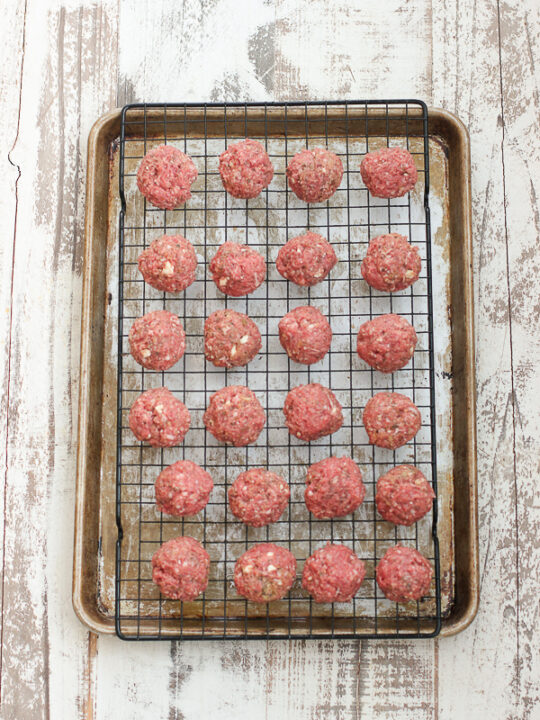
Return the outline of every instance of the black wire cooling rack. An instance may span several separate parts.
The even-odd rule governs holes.
[[[120,215],[119,219],[118,360],[116,631],[123,639],[172,639],[293,637],[430,637],[440,632],[441,594],[436,502],[431,514],[410,528],[392,526],[377,515],[374,499],[377,478],[397,463],[413,463],[436,485],[433,325],[429,193],[428,115],[425,103],[415,100],[345,102],[228,104],[139,104],[126,106],[122,111],[119,168]],[[365,502],[351,517],[326,521],[314,519],[305,508],[303,497],[307,465],[332,454],[353,456],[362,470],[367,491]],[[285,599],[261,607],[238,596],[232,581],[235,560],[252,544],[270,541],[289,547],[298,561],[298,578]],[[187,603],[165,599],[151,580],[151,557],[162,542],[184,533],[202,541],[212,559],[208,590],[195,601]],[[327,541],[344,542],[366,562],[367,575],[355,599],[345,604],[315,604],[300,586],[303,561]],[[199,172],[190,200],[179,210],[163,211],[148,205],[136,187],[136,170],[146,151],[167,142],[192,156]],[[266,409],[267,423],[256,444],[243,448],[225,447],[204,430],[202,416],[211,393],[231,383],[249,385]],[[141,391],[164,384],[188,406],[193,422],[182,446],[157,450],[136,441],[128,426],[128,411]],[[228,487],[242,470],[262,466],[283,475],[291,485],[291,504],[278,522],[264,528],[248,528],[231,516],[226,500]],[[419,340],[411,364],[389,376],[373,371],[356,356],[356,335],[361,322],[386,312],[398,312],[414,324]],[[386,294],[371,290],[361,277],[360,266],[370,238],[386,232],[401,232],[419,248],[423,267],[419,281],[402,293]],[[217,369],[204,360],[203,321],[212,311],[225,306],[247,313],[258,324],[264,341],[260,355],[244,368]],[[163,307],[179,315],[187,333],[187,350],[181,361],[166,373],[143,370],[130,356],[127,335],[134,318]],[[343,406],[344,425],[336,434],[306,445],[288,434],[281,409],[289,388],[315,381],[331,387]],[[166,295],[145,284],[137,269],[137,257],[152,240],[164,233],[184,235],[193,243],[199,258],[197,281],[182,295]],[[375,392],[386,389],[409,395],[422,412],[422,428],[413,441],[394,452],[369,445],[360,416],[367,401]],[[155,506],[153,484],[162,468],[185,457],[204,466],[216,484],[207,508],[195,517],[181,519],[160,515]],[[388,547],[398,542],[421,550],[434,565],[432,592],[420,601],[401,605],[387,601],[375,583],[375,566]],[[257,198],[248,201],[231,198],[223,189],[218,172],[219,155],[229,144],[245,137],[257,139],[265,145],[276,170],[272,184]],[[328,202],[309,206],[287,191],[285,169],[290,157],[305,147],[326,146],[342,158],[345,173],[340,187]],[[291,362],[279,344],[277,322],[287,311],[301,304],[315,304],[328,318],[333,330],[332,349],[321,363],[307,367]],[[278,250],[288,239],[310,229],[330,239],[340,260],[328,279],[311,288],[299,288],[283,279],[274,268]],[[393,144],[406,147],[414,154],[420,174],[412,194],[392,201],[371,198],[360,179],[359,164],[365,152]],[[220,244],[228,239],[247,243],[267,256],[268,280],[248,297],[232,298],[219,294],[206,268]]]

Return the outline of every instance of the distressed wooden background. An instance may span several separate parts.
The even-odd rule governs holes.
[[[6,720],[91,718],[136,720],[149,718],[247,720],[254,718],[308,720],[367,718],[401,720],[450,719],[530,720],[540,717],[539,581],[540,337],[540,226],[536,186],[540,184],[540,4],[535,0],[104,0],[2,0],[0,29],[0,149],[0,342],[4,357],[1,379],[2,563],[0,655],[1,717]],[[88,633],[71,612],[71,577],[86,140],[90,126],[100,114],[131,101],[363,98],[415,96],[459,114],[471,131],[472,147],[479,451],[481,606],[475,623],[455,638],[416,642],[329,641],[129,644]]]

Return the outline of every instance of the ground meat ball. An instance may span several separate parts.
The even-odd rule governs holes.
[[[421,270],[421,261],[418,248],[410,244],[405,236],[395,233],[375,237],[370,241],[367,252],[361,266],[362,276],[369,285],[377,290],[391,292],[403,290],[417,281]]]
[[[175,516],[187,516],[196,514],[207,505],[213,486],[211,475],[194,462],[187,460],[181,460],[165,468],[159,475],[156,481],[155,488],[156,504],[160,512]]]
[[[419,410],[409,398],[399,393],[379,392],[366,403],[363,415],[363,421],[371,444],[393,450],[407,443],[416,435],[421,425],[421,415]]]
[[[357,592],[365,576],[366,570],[363,561],[350,549],[344,545],[328,543],[325,547],[318,549],[306,560],[302,576],[302,587],[306,589],[317,603],[336,602],[349,602]]]
[[[357,464],[349,457],[331,457],[310,465],[306,479],[305,502],[309,511],[319,519],[326,519],[336,517],[343,517],[353,512],[360,506],[364,499],[366,490],[362,481],[362,474]]]
[[[202,419],[206,427],[219,441],[231,443],[235,446],[242,446],[250,444],[256,441],[266,421],[265,413],[255,394],[246,386],[228,386],[211,395],[209,405]]]
[[[286,172],[290,189],[302,200],[309,203],[317,203],[325,201],[333,195],[341,182],[343,174],[343,166],[339,156],[323,148],[315,148],[313,149],[305,149],[295,154],[289,163]]]
[[[198,175],[197,169],[190,157],[176,148],[169,145],[161,145],[149,151],[142,160],[137,173],[137,185],[140,191],[152,205],[160,209],[173,210],[186,202],[191,196],[191,187]]]
[[[291,239],[279,250],[276,262],[277,271],[285,278],[301,286],[312,286],[324,280],[338,261],[335,253],[330,243],[319,234],[309,231],[305,234]]]
[[[256,356],[261,347],[261,336],[257,325],[245,314],[229,309],[214,311],[207,319],[204,326],[205,348],[206,359],[218,367],[225,367],[244,366]]]
[[[171,599],[187,601],[193,600],[206,589],[208,582],[210,559],[208,554],[202,545],[192,537],[186,536],[171,539],[163,544],[154,554],[152,558],[152,579],[159,587],[162,594]]]
[[[148,248],[141,253],[138,260],[138,267],[145,281],[153,287],[163,292],[178,293],[183,291],[194,282],[197,268],[197,259],[194,248],[189,241],[180,235],[174,236],[163,235],[152,242]]]
[[[275,473],[259,468],[240,473],[229,490],[228,495],[229,502],[232,513],[246,524],[255,527],[261,527],[277,521],[287,507],[290,496],[290,491],[289,487],[283,478]]]
[[[363,181],[372,195],[381,198],[394,198],[403,196],[414,187],[418,179],[418,175],[413,156],[404,148],[394,147],[396,148],[385,148],[366,154],[361,163],[360,170]]]
[[[340,429],[343,423],[343,418],[341,405],[331,390],[317,383],[294,387],[287,395],[284,406],[285,421],[290,433],[303,441],[311,441],[333,433]]]
[[[220,156],[219,165],[219,170],[225,190],[235,198],[246,199],[257,197],[263,189],[267,187],[272,180],[274,172],[272,164],[268,155],[261,143],[251,139],[247,139],[228,147]]]
[[[398,465],[379,478],[377,484],[376,503],[378,511],[385,520],[399,525],[410,526],[426,515],[432,507],[435,493],[423,474],[415,467],[411,465]]]
[[[254,602],[265,603],[283,598],[293,584],[296,574],[296,559],[290,551],[272,543],[261,543],[250,548],[236,561],[234,575],[234,583],[239,594]]]
[[[236,297],[249,294],[259,287],[266,277],[266,263],[262,255],[246,245],[242,245],[232,242],[225,242],[216,253],[209,266],[214,281],[219,290],[225,294]]]
[[[391,601],[400,603],[419,599],[429,592],[432,575],[432,569],[428,560],[420,553],[414,549],[397,545],[387,550],[376,569],[376,581],[385,596]]]
[[[280,321],[278,326],[280,342],[290,358],[296,362],[308,365],[315,363],[322,359],[330,348],[332,337],[332,331],[327,319],[317,308],[310,306],[305,306],[296,308],[285,315]]]
[[[164,310],[159,310],[148,313],[134,322],[129,333],[129,341],[131,353],[136,362],[148,369],[164,371],[173,366],[182,356],[185,350],[185,332],[179,319],[176,315]]]
[[[148,390],[142,393],[133,404],[129,414],[129,426],[138,440],[147,442],[154,447],[169,447],[179,444],[183,439],[189,428],[191,420],[189,412],[184,404],[179,400],[165,387],[161,387]]]
[[[375,369],[385,373],[390,373],[404,367],[410,360],[414,352],[417,342],[417,335],[412,325],[404,318],[395,314],[385,314],[364,323],[359,330],[357,340],[357,350],[359,357]]]

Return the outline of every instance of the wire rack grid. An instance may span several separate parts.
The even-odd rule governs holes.
[[[434,367],[429,196],[428,114],[423,102],[411,100],[320,103],[205,104],[129,105],[122,111],[119,188],[121,205],[119,221],[117,494],[116,631],[124,639],[200,639],[282,637],[431,637],[441,630],[441,596],[436,502],[431,514],[410,528],[392,526],[377,515],[374,499],[377,477],[398,463],[412,463],[422,470],[436,491]],[[312,518],[302,501],[307,466],[330,455],[350,455],[361,467],[367,491],[364,503],[352,516],[325,521]],[[185,533],[201,541],[212,557],[208,590],[192,603],[164,599],[152,581],[151,556],[163,541]],[[256,542],[276,542],[290,548],[298,561],[298,578],[285,599],[263,606],[248,602],[237,593],[232,582],[235,560]],[[299,584],[304,560],[328,541],[346,543],[365,562],[368,573],[356,597],[347,604],[315,604]],[[155,210],[136,189],[136,172],[141,159],[153,146],[170,143],[190,155],[200,172],[185,207],[172,211]],[[240,449],[222,445],[207,432],[201,419],[211,394],[222,387],[235,384],[250,386],[266,409],[267,423],[256,443]],[[193,423],[181,447],[160,449],[137,443],[128,426],[128,411],[141,391],[164,385],[188,406]],[[264,528],[248,528],[234,518],[227,506],[227,490],[238,474],[251,467],[265,467],[284,476],[291,485],[291,504],[278,522]],[[373,291],[361,278],[360,267],[369,239],[385,232],[402,232],[418,247],[423,261],[420,279],[406,291],[390,294]],[[411,364],[389,376],[370,369],[356,355],[356,334],[361,323],[386,312],[397,312],[414,324],[419,340]],[[262,352],[247,366],[230,370],[214,368],[203,358],[204,320],[214,310],[227,307],[246,313],[258,324],[263,340]],[[129,353],[128,332],[133,320],[156,308],[178,313],[186,331],[187,348],[184,357],[168,372],[150,372],[137,365]],[[181,295],[163,294],[144,283],[137,269],[138,255],[156,238],[164,234],[183,234],[194,244],[199,260],[197,281]],[[311,381],[331,387],[343,406],[344,424],[338,433],[306,444],[288,434],[281,409],[289,389]],[[422,413],[422,428],[408,445],[393,451],[370,446],[360,417],[367,400],[381,389],[401,392],[412,398]],[[215,485],[208,506],[195,517],[179,519],[159,514],[154,501],[154,482],[161,469],[184,457],[200,464],[211,473]],[[431,593],[420,601],[401,605],[387,601],[375,583],[375,567],[387,548],[398,542],[419,549],[434,565]],[[247,136],[263,143],[276,169],[271,185],[253,200],[235,200],[224,191],[218,172],[219,156],[228,145]],[[326,146],[342,158],[345,173],[339,189],[327,202],[309,206],[287,191],[285,171],[288,161],[300,148]],[[310,229],[330,239],[340,261],[325,281],[311,288],[299,288],[280,277],[275,267],[277,252],[287,239]],[[359,161],[369,150],[394,145],[406,146],[415,157],[420,177],[414,192],[397,200],[379,200],[369,195],[360,178]],[[277,323],[286,312],[305,303],[318,307],[328,318],[333,330],[332,348],[323,361],[308,367],[291,362],[279,343]],[[267,257],[268,279],[254,293],[238,299],[220,294],[206,268],[220,245],[228,239],[248,244]]]

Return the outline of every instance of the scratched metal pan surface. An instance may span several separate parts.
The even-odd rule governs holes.
[[[226,513],[225,493],[236,466],[263,464],[255,449],[228,452],[225,464],[217,442],[204,443],[208,459],[214,458],[215,508],[209,507],[205,517],[183,522],[161,519],[153,503],[152,487],[157,465],[179,459],[178,450],[164,458],[160,450],[157,463],[148,455],[148,468],[139,469],[136,482],[122,484],[123,557],[138,559],[137,569],[122,577],[120,634],[126,637],[178,637],[181,623],[183,636],[217,637],[306,636],[374,636],[414,634],[419,622],[405,609],[396,619],[396,606],[377,596],[373,577],[375,558],[398,539],[431,554],[431,517],[426,517],[413,531],[398,529],[374,518],[373,490],[376,478],[371,472],[361,437],[356,457],[363,470],[368,494],[356,520],[356,537],[351,534],[352,521],[341,520],[331,528],[309,522],[302,514],[301,492],[306,463],[319,459],[318,448],[288,447],[293,501],[281,536],[279,523],[272,532],[247,530]],[[438,518],[437,531],[440,555],[441,635],[450,635],[466,627],[474,617],[478,603],[474,367],[470,208],[469,149],[467,131],[454,116],[439,110],[429,110],[430,192],[437,456]],[[118,292],[120,111],[101,118],[90,132],[88,156],[85,263],[81,357],[81,386],[73,588],[74,607],[81,620],[96,632],[115,633],[117,540],[116,507],[116,465]],[[231,582],[235,557],[220,557],[220,539],[226,524],[228,547],[243,551],[247,545],[268,539],[278,542],[289,540],[291,523],[299,529],[290,546],[300,558],[329,538],[349,544],[366,560],[368,575],[355,603],[334,606],[311,603],[297,581],[291,593],[294,598],[268,610],[239,599]],[[184,532],[210,541],[210,553],[222,574],[214,577],[203,605],[157,602],[149,573],[151,553],[161,541]],[[337,106],[324,110],[313,108],[307,133],[311,144],[325,130],[336,152],[347,153],[348,161],[365,151],[365,114],[369,112],[371,150],[386,143],[401,144],[405,137],[404,109],[394,108],[389,116],[384,108]],[[133,188],[134,171],[145,149],[140,124],[125,124],[130,148],[124,160],[126,196],[134,211],[129,226],[144,228],[151,240],[159,225],[145,211]],[[208,138],[214,162],[224,141],[218,122],[212,138],[206,114],[206,148],[202,146],[203,112],[189,118],[190,154],[209,157]],[[335,223],[323,218],[335,230],[338,256],[347,238],[349,258],[359,266],[367,245],[368,231],[360,219],[348,240],[336,209]],[[274,128],[266,127],[277,176],[284,171],[283,135],[278,113]],[[193,222],[168,214],[167,224],[192,239],[203,262],[208,238],[186,227]],[[146,115],[157,121],[146,126],[146,148],[163,141],[162,109]],[[420,122],[409,109],[406,120],[410,147],[420,153],[422,140]],[[309,301],[325,310],[330,296],[338,298],[344,285],[339,275],[323,294],[310,295]],[[275,297],[277,312],[305,302],[302,292]],[[287,157],[305,142],[299,125],[296,135],[289,116]],[[253,127],[234,127],[234,109],[229,110],[231,138],[261,133]],[[334,307],[331,323],[338,337],[350,331]],[[212,211],[215,220],[201,209],[200,226],[218,225],[222,207]],[[435,606],[429,597],[422,609],[426,635]],[[212,287],[199,276],[206,290],[194,289],[193,302],[207,300]],[[309,379],[332,383],[328,366],[324,378],[312,373]],[[274,219],[263,210],[268,225],[280,225],[279,210]],[[231,224],[228,239],[248,230]],[[186,118],[179,117],[176,131],[186,135]],[[200,331],[186,322],[186,330],[200,342]],[[228,479],[219,477],[223,464],[232,466]],[[374,527],[372,538],[357,532],[363,527]],[[420,187],[411,202],[423,207]],[[174,138],[174,116],[169,110],[169,131]],[[351,416],[349,443],[358,419]],[[219,385],[231,384],[237,380],[214,378]],[[363,282],[359,276],[344,287],[355,287]],[[224,613],[222,592],[230,598]],[[395,311],[381,303],[379,312]],[[387,211],[372,209],[372,218]],[[311,213],[310,224],[316,224],[317,214]],[[135,302],[132,315],[142,314]],[[285,241],[276,233],[275,246]],[[215,232],[216,245],[225,238]],[[207,188],[211,173],[205,165]],[[256,313],[256,301],[247,310]],[[332,376],[339,367],[337,355]],[[372,613],[375,596],[378,612]],[[338,440],[332,451],[342,449]]]

